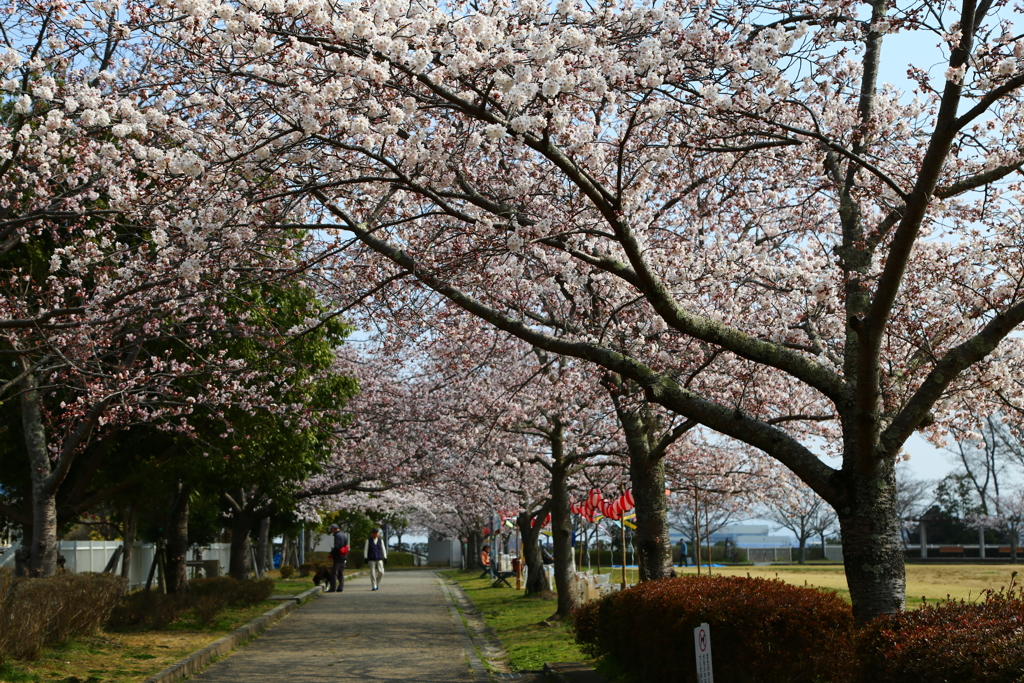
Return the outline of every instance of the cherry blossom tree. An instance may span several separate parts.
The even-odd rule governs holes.
[[[195,31],[180,41],[203,65],[181,90],[197,105],[221,112],[226,125],[210,129],[203,146],[248,178],[270,174],[312,202],[302,224],[356,236],[346,262],[360,258],[370,284],[408,276],[482,318],[546,351],[588,360],[640,384],[652,402],[765,452],[786,466],[838,511],[849,586],[858,621],[903,608],[905,582],[894,503],[894,468],[905,440],[917,429],[940,431],[953,395],[998,385],[1010,392],[1018,341],[1008,336],[1024,319],[1020,286],[1020,95],[1024,41],[1012,31],[1015,8],[986,1],[928,8],[879,2],[768,6],[740,1],[604,4],[520,2],[428,5],[412,0],[336,4],[323,1],[211,3],[171,2]],[[904,35],[930,36],[938,47],[907,70],[916,91],[904,93],[881,83],[881,65],[896,61],[888,46]],[[822,439],[844,459],[838,468],[820,459]]]
[[[666,459],[666,478],[671,488],[669,499],[669,517],[671,524],[693,542],[695,558],[702,558],[702,543],[710,546],[709,537],[741,514],[772,499],[778,492],[774,485],[778,475],[770,460],[734,443],[723,442],[720,437],[702,432],[690,434],[678,450]],[[710,562],[710,548],[701,562]]]
[[[31,476],[31,519],[24,532],[33,574],[50,575],[56,568],[57,492],[84,451],[116,430],[145,422],[188,433],[190,415],[208,410],[215,414],[231,405],[287,411],[277,400],[290,386],[303,383],[280,358],[257,366],[212,345],[216,338],[248,339],[266,349],[284,349],[311,322],[304,319],[293,329],[281,329],[262,316],[249,294],[260,282],[293,282],[301,273],[307,235],[277,227],[294,207],[287,199],[252,205],[244,180],[208,169],[191,132],[206,115],[192,102],[177,99],[165,72],[150,68],[154,47],[151,3],[82,2],[73,4],[43,1],[11,4],[0,10],[0,88],[0,319],[0,351],[9,361],[0,375],[0,398],[18,403],[16,433],[23,443]],[[293,417],[298,428],[310,420],[300,412]]]
[[[773,485],[779,489],[770,499],[767,509],[767,518],[793,533],[798,542],[798,564],[805,564],[807,541],[815,536],[824,537],[827,530],[833,527],[836,521],[836,514],[825,501],[798,480],[794,481],[792,477],[783,477]]]

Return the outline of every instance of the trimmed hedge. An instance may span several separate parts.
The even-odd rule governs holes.
[[[607,655],[644,681],[696,683],[694,629],[706,621],[711,628],[714,675],[718,680],[771,683],[827,681],[841,683],[853,680],[853,618],[850,606],[835,595],[761,578],[687,576],[644,583],[587,604],[575,613],[576,636],[586,652],[592,656]]]
[[[73,637],[92,633],[104,624],[126,589],[126,580],[118,576],[91,573],[73,574],[67,573],[45,578],[14,578],[10,571],[0,569],[0,664],[7,658],[27,659],[36,657],[44,646],[62,642]]]
[[[960,681],[975,683],[1018,683],[1024,680],[1024,605],[1019,592],[1011,586],[1009,590],[983,593],[983,601],[978,603],[952,601],[923,606],[919,609],[880,617],[867,624],[861,632],[857,648],[864,683],[910,683]]]

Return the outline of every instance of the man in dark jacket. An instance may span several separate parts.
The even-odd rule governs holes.
[[[382,538],[380,536],[380,528],[374,528],[371,535],[367,540],[364,547],[364,557],[366,562],[370,569],[370,577],[373,592],[379,590],[379,584],[384,572],[384,564],[387,559],[387,550]]]
[[[329,577],[329,582],[330,588],[325,592],[339,592],[343,591],[344,585],[344,569],[346,564],[349,547],[349,542],[347,534],[341,530],[337,524],[331,524],[330,531],[334,537],[332,549],[330,553],[332,560],[332,569]]]

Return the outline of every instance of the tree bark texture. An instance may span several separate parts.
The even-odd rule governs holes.
[[[556,616],[561,619],[568,618],[573,610],[579,606],[579,602],[577,592],[572,541],[572,526],[569,491],[567,485],[569,470],[569,464],[565,461],[561,428],[559,424],[554,431],[552,440],[553,460],[549,491],[551,503],[554,569],[557,598],[557,607]]]
[[[262,578],[270,567],[270,517],[266,516],[260,520],[257,542],[256,559],[257,560],[255,569],[257,578]]]
[[[846,492],[844,504],[836,506],[841,531],[845,570],[853,606],[854,616],[858,623],[865,623],[875,616],[898,612],[905,607],[905,576],[904,559],[900,543],[899,525],[895,513],[896,485],[894,461],[890,459],[877,461],[872,471],[863,472],[844,470]]]
[[[636,411],[628,411],[616,408],[624,432],[630,461],[629,471],[633,492],[636,515],[635,545],[637,550],[640,581],[653,580],[674,576],[665,491],[664,462],[664,449],[658,447],[657,434],[657,416],[646,407]]]
[[[166,589],[168,593],[183,593],[188,591],[187,562],[187,554],[189,546],[188,535],[189,499],[191,491],[190,486],[178,481],[169,514],[166,536]]]
[[[121,568],[121,576],[127,579],[130,575],[134,543],[136,538],[137,530],[138,511],[137,504],[133,503],[132,504],[121,508],[123,545],[124,549]]]
[[[232,578],[243,580],[248,578],[251,570],[249,558],[249,534],[254,522],[250,514],[236,510],[233,515],[231,526],[232,537],[230,547],[229,574]]]
[[[526,596],[538,594],[551,589],[544,567],[539,541],[543,518],[547,513],[546,505],[535,516],[526,511],[519,514],[516,521],[520,531],[524,562],[527,572],[527,580],[524,587]]]
[[[34,376],[29,374],[23,382],[23,392],[21,396],[22,419],[25,442],[31,473],[32,534],[30,545],[29,574],[34,577],[46,577],[55,574],[57,566],[57,517],[56,494],[57,485],[54,481],[40,405],[41,399]]]

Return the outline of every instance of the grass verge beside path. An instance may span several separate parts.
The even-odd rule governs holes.
[[[203,627],[187,616],[159,631],[113,632],[102,631],[92,636],[76,639],[55,647],[46,648],[38,659],[30,661],[11,660],[0,666],[0,683],[138,683],[224,636],[280,604],[279,600],[270,600],[244,608],[224,610],[209,627]],[[287,579],[274,578],[274,595],[296,595],[313,587],[312,577],[300,578]]]
[[[491,580],[479,578],[480,572],[452,570],[441,573],[458,582],[502,642],[509,656],[509,664],[513,671],[540,670],[545,662],[579,661],[585,662],[589,659],[581,652],[568,625],[564,623],[544,624],[540,623],[555,613],[556,605],[555,600],[538,597],[525,597],[522,591],[506,588],[491,588]]]

